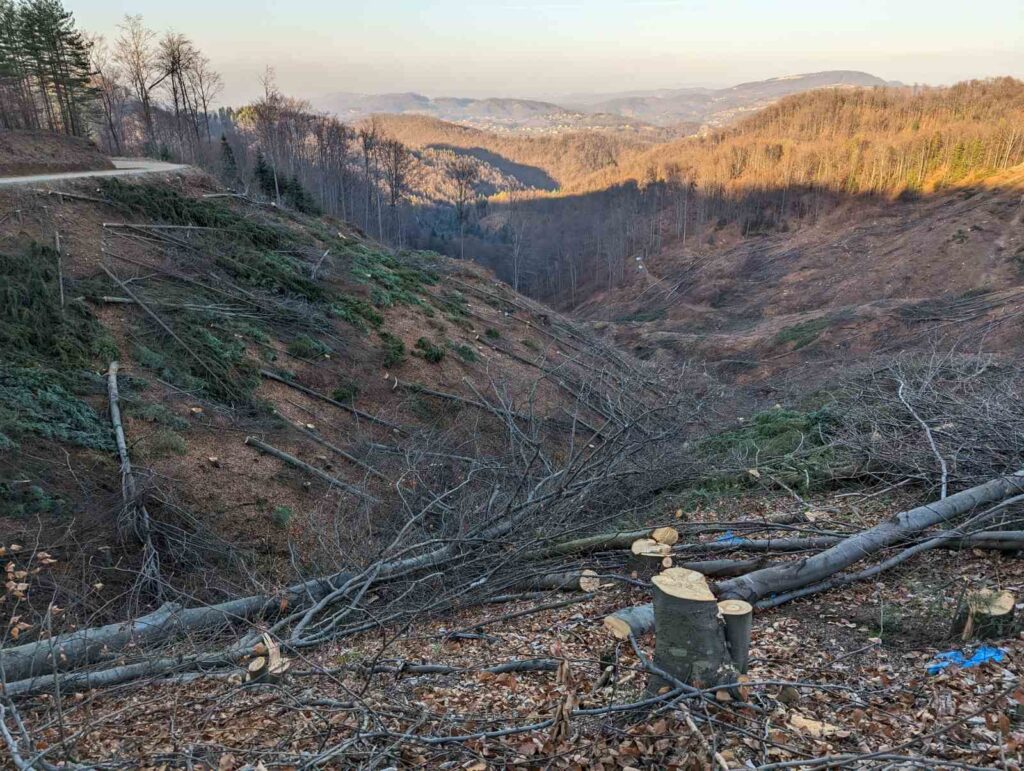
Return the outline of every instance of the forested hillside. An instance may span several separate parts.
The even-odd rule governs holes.
[[[538,137],[495,134],[424,116],[402,115],[379,115],[377,120],[382,130],[414,148],[443,147],[454,149],[497,165],[507,163],[514,171],[517,166],[523,171],[515,175],[523,187],[544,190],[559,189],[569,191],[577,189],[581,181],[617,163],[627,151],[648,147],[656,141],[668,138],[670,133],[647,133],[586,131]],[[550,181],[533,182],[530,175],[546,175]]]
[[[527,278],[518,285],[533,295],[572,306],[588,295],[583,283],[608,290],[635,276],[637,265],[666,249],[704,248],[735,235],[748,238],[799,227],[836,208],[863,199],[903,199],[943,193],[984,181],[1024,161],[1024,82],[1008,79],[965,83],[946,89],[825,90],[791,97],[730,128],[645,149],[626,149],[602,170],[575,181],[577,193],[531,197],[513,216],[508,207],[492,206],[493,222],[521,221],[522,237],[489,255],[488,261],[507,281],[514,271]],[[506,225],[475,231],[486,241],[508,239]]]
[[[1024,83],[1010,78],[963,83],[947,88],[897,88],[820,90],[787,98],[731,127],[701,138],[662,145],[620,162],[615,170],[596,174],[583,184],[596,189],[631,179],[641,182],[655,170],[659,179],[679,173],[703,186],[719,185],[729,190],[782,189],[795,186],[818,187],[850,194],[895,194],[938,189],[1013,166],[1024,159]]]

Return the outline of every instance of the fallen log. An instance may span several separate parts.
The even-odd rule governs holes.
[[[250,436],[245,439],[245,444],[254,447],[260,451],[275,457],[320,479],[330,486],[335,487],[375,505],[380,502],[376,497],[357,487],[349,484],[330,475],[325,472],[302,461],[290,454]]]
[[[929,548],[989,548],[1015,551],[1024,547],[1024,531],[989,531],[965,535],[958,531],[940,532],[886,560],[856,573],[836,575],[843,567],[873,553],[851,554],[849,542],[873,546],[873,552],[915,535],[928,528],[985,504],[1003,500],[996,510],[1024,497],[1010,495],[1024,488],[1024,471],[1013,475],[995,480],[927,505],[899,514],[876,527],[837,542],[835,546],[810,558],[764,567],[717,585],[719,597],[726,599],[744,599],[760,609],[769,608],[815,593],[871,577]],[[648,603],[618,611],[605,619],[605,626],[615,635],[625,622],[633,634],[639,636],[655,628],[653,605]],[[766,577],[783,575],[791,587],[789,591],[770,588],[766,592],[772,596],[759,600],[756,594],[737,597],[742,589],[770,586]],[[838,550],[846,561],[830,569],[825,556]],[[745,543],[732,544],[735,550],[743,550]],[[757,576],[756,583],[747,580]],[[804,567],[813,563],[813,570]]]
[[[177,634],[221,631],[235,623],[282,612],[286,608],[308,608],[305,615],[311,615],[346,596],[352,585],[369,585],[441,566],[460,557],[462,541],[454,541],[418,554],[377,563],[359,574],[346,571],[311,579],[291,586],[276,594],[257,594],[212,605],[186,608],[169,602],[150,614],[124,622],[84,629],[17,646],[0,649],[0,677],[8,694],[25,694],[47,689],[58,683],[63,690],[96,687],[195,666],[195,661],[229,663],[248,650],[235,645],[213,655],[184,662],[181,658],[153,660],[113,667],[97,672],[69,672],[74,669],[102,661],[114,661],[127,648],[137,651]],[[515,509],[482,529],[468,533],[466,537],[487,541],[502,537],[539,504],[529,503]],[[292,637],[289,646],[300,647],[316,644],[322,640]],[[46,676],[57,668],[65,672],[58,678]]]
[[[742,599],[748,602],[754,602],[773,593],[780,593],[818,582],[871,554],[983,505],[994,503],[1024,490],[1024,471],[1019,471],[1012,475],[999,478],[947,497],[941,500],[903,512],[876,526],[845,539],[822,552],[806,559],[765,568],[724,582],[718,587],[721,599]]]
[[[784,538],[750,539],[733,536],[729,538],[707,542],[700,542],[677,544],[673,548],[673,553],[680,554],[699,552],[727,552],[736,551],[759,552],[788,552],[815,551],[827,548],[841,542],[843,538],[836,536],[815,536],[800,538]]]
[[[743,560],[726,559],[699,561],[692,561],[681,563],[677,566],[698,572],[709,578],[731,577],[741,575],[766,566],[765,558]]]
[[[258,372],[262,377],[279,383],[350,413],[354,416],[401,433],[407,433],[406,429],[394,423],[372,415],[295,382],[285,378],[269,370],[262,369]]]
[[[141,574],[148,587],[158,599],[162,597],[162,585],[159,554],[154,545],[152,535],[151,519],[144,502],[139,499],[121,416],[118,383],[119,362],[115,360],[109,364],[107,377],[109,410],[119,458],[122,487],[123,515],[119,523],[119,530],[124,531],[130,528],[137,541],[143,546]]]
[[[606,616],[603,621],[604,628],[614,637],[619,640],[627,640],[631,635],[639,636],[654,628],[654,611],[652,603],[622,609]]]
[[[517,587],[528,590],[577,590],[587,592],[597,591],[600,587],[601,581],[596,572],[589,569],[581,571],[575,571],[535,576],[517,585]]]

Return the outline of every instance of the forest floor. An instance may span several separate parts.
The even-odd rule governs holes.
[[[607,613],[649,599],[645,591],[610,582],[594,595],[562,594],[470,609],[396,629],[386,628],[296,656],[286,680],[273,685],[244,684],[241,675],[197,676],[110,688],[57,699],[48,694],[21,705],[22,718],[34,727],[41,749],[71,735],[77,761],[135,763],[141,768],[165,768],[185,763],[195,768],[242,769],[291,758],[283,767],[310,767],[497,768],[732,768],[841,767],[938,768],[1019,768],[1024,748],[1024,640],[1017,638],[988,642],[998,660],[975,666],[936,667],[943,652],[962,651],[967,658],[984,647],[951,637],[950,622],[962,593],[981,583],[1024,594],[1024,560],[974,551],[936,553],[932,551],[870,582],[756,613],[748,678],[737,699],[675,702],[607,715],[600,710],[643,700],[647,676],[629,642],[612,641],[600,623]],[[839,521],[866,525],[899,509],[895,500],[857,507],[849,497],[815,502]],[[489,672],[496,664],[536,660],[544,671]],[[747,501],[761,514],[793,508],[790,499]],[[639,639],[640,651],[653,654],[653,634]],[[721,513],[707,510],[698,519],[721,519]],[[686,721],[693,720],[704,738],[697,738]],[[561,721],[566,706],[581,711]]]

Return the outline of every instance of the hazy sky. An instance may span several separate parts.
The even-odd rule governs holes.
[[[430,95],[551,97],[575,91],[611,91],[696,85],[725,86],[748,80],[827,69],[857,69],[904,82],[946,83],[965,78],[1006,74],[1024,77],[1024,0],[890,0],[516,0],[170,0],[64,0],[84,28],[113,37],[124,13],[142,14],[150,27],[185,32],[205,51],[225,78],[225,102],[238,103],[256,94],[259,74],[268,63],[276,69],[279,85],[289,94],[306,97],[337,91],[379,92],[418,91]]]

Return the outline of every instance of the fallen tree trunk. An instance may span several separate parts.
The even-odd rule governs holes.
[[[692,561],[681,563],[677,566],[698,572],[709,578],[731,577],[741,575],[766,566],[766,560],[762,558],[744,560],[724,559],[700,561]]]
[[[677,544],[673,549],[673,553],[680,554],[698,552],[724,552],[737,551],[760,552],[793,552],[819,550],[827,548],[841,542],[843,538],[836,536],[816,536],[801,538],[748,539],[734,536],[728,539],[697,543]]]
[[[55,678],[40,677],[60,668],[64,672],[101,661],[111,661],[129,647],[135,650],[167,639],[173,634],[219,631],[236,622],[280,612],[285,608],[303,608],[304,618],[296,627],[300,628],[316,613],[348,594],[354,586],[368,586],[423,570],[437,568],[459,557],[463,543],[454,541],[416,555],[376,563],[358,574],[347,571],[308,580],[271,595],[254,595],[213,605],[185,609],[170,602],[147,616],[125,622],[78,630],[47,639],[8,648],[0,648],[0,679],[21,694],[48,688]],[[164,672],[163,665],[143,662],[137,665],[121,666],[99,672],[61,675],[73,687],[95,687],[91,683],[122,682],[142,674]],[[486,542],[503,536],[540,503],[529,501],[484,528],[465,535]],[[211,658],[227,662],[244,652],[235,645]],[[298,638],[294,633],[288,644],[298,647],[315,644],[321,640]]]
[[[141,576],[156,598],[162,598],[162,585],[159,555],[153,543],[151,521],[144,502],[139,499],[121,416],[118,383],[119,362],[115,360],[109,364],[107,380],[109,409],[119,458],[122,483],[123,514],[117,528],[123,532],[129,529],[143,548]]]
[[[979,506],[999,501],[1013,494],[1024,491],[1024,470],[1009,476],[998,478],[932,503],[903,512],[876,526],[845,539],[822,552],[805,559],[762,569],[724,582],[718,586],[720,597],[726,599],[742,599],[748,602],[754,602],[773,593],[781,593],[820,581],[869,555],[932,527],[964,514]]]
[[[1017,472],[943,499],[899,514],[877,526],[837,542],[834,546],[809,558],[765,567],[718,584],[718,596],[723,599],[743,599],[759,608],[769,608],[797,598],[873,576],[928,548],[984,548],[987,544],[998,550],[1016,550],[1024,547],[1024,531],[1000,531],[982,532],[965,536],[957,531],[941,532],[882,563],[851,575],[834,576],[844,567],[888,546],[918,534],[922,531],[983,505],[1000,501],[1024,489],[1024,472]],[[636,637],[649,632],[655,625],[653,604],[648,603],[618,611],[605,618],[605,625],[616,637],[626,626]],[[732,545],[737,550],[743,550],[744,543]],[[759,602],[760,596],[773,595]]]
[[[296,382],[287,379],[269,370],[262,369],[258,372],[262,377],[277,382],[350,413],[354,416],[401,433],[408,433],[403,427],[391,422],[369,414],[354,407],[343,403]]]
[[[593,592],[600,587],[601,579],[595,571],[588,569],[580,571],[574,571],[536,576],[516,585],[516,587],[531,591],[540,590],[563,590]]]
[[[766,521],[699,523],[687,524],[670,527],[659,527],[599,534],[553,544],[526,556],[530,559],[540,559],[582,553],[630,548],[634,541],[641,538],[650,538],[662,543],[669,531],[674,531],[677,535],[734,531],[765,530],[799,530],[792,521],[809,521],[804,514],[802,520],[796,520],[791,516],[784,517],[784,521]],[[727,544],[753,544],[750,550],[757,550],[769,541],[782,545],[781,550],[787,550],[787,544],[798,539],[772,539],[754,540],[737,537],[714,547],[724,551]],[[679,544],[677,539],[671,544],[680,550],[701,548],[709,544]],[[840,540],[843,535],[815,535],[831,541],[819,541],[820,545],[830,545]],[[808,544],[802,543],[798,548],[805,548]],[[656,532],[662,536],[661,540],[655,536]]]
[[[245,439],[245,444],[254,447],[259,450],[308,473],[322,480],[330,486],[335,487],[373,504],[380,503],[379,499],[359,488],[342,481],[330,475],[325,472],[302,461],[290,454],[250,436]]]

